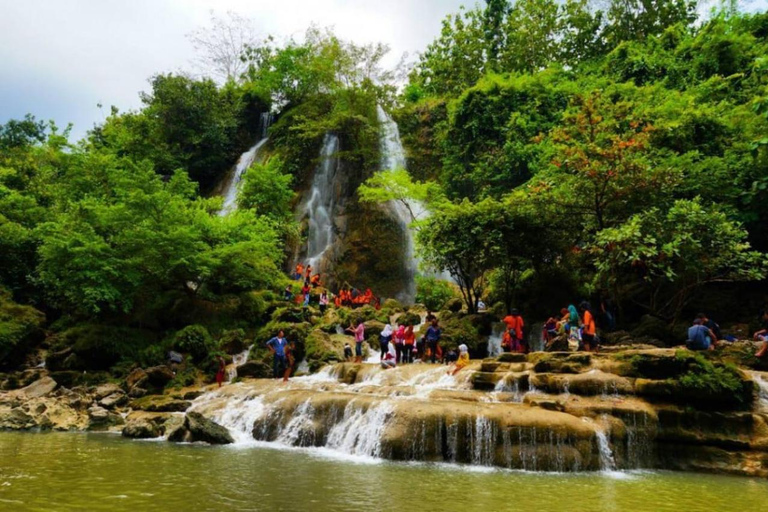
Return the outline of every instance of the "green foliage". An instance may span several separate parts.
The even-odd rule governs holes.
[[[290,217],[292,204],[295,194],[291,188],[292,176],[283,172],[283,163],[280,158],[274,157],[263,163],[255,163],[248,169],[243,177],[238,194],[238,208],[253,210],[257,215],[266,217],[278,221],[284,221]]]
[[[208,330],[203,326],[194,324],[186,327],[174,334],[174,348],[182,352],[189,353],[198,362],[205,360],[209,355],[215,344]]]
[[[31,306],[20,305],[12,301],[10,293],[0,286],[0,363],[4,360],[8,355],[26,341],[44,325],[45,315]]]
[[[448,300],[456,296],[454,289],[448,282],[433,277],[421,276],[416,277],[416,302],[422,304],[430,311],[437,311],[441,310]]]
[[[705,408],[712,408],[729,405],[734,408],[751,404],[752,390],[751,382],[744,378],[736,367],[730,364],[714,363],[700,354],[696,354],[685,351],[678,351],[676,357],[685,367],[685,372],[680,375],[678,379],[680,390],[696,404]]]
[[[122,361],[139,361],[148,347],[157,342],[157,336],[149,331],[118,326],[88,323],[74,326],[58,334],[54,347],[58,350],[69,346],[76,357],[69,362],[65,361],[64,369],[77,370],[93,369],[107,370]]]

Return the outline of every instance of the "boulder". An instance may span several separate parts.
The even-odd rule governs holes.
[[[147,380],[147,372],[140,368],[137,368],[132,371],[129,374],[126,378],[126,385],[129,390],[135,387],[144,387],[144,384]]]
[[[455,313],[461,311],[463,307],[463,303],[461,299],[455,297],[449,300],[444,304],[444,309]]]
[[[237,377],[256,378],[263,378],[271,376],[271,369],[268,365],[261,361],[249,360],[244,363],[244,364],[237,367]]]
[[[132,400],[130,404],[131,408],[151,412],[182,412],[187,410],[192,405],[189,401],[177,399],[167,395],[150,395],[141,398]]]
[[[169,382],[175,378],[175,373],[167,366],[161,365],[146,369],[148,381],[151,385],[157,388],[164,388]]]
[[[196,399],[204,394],[204,391],[196,390],[192,391],[186,391],[182,397],[184,400],[188,400],[191,401]]]
[[[167,439],[173,441],[183,441],[186,431],[186,418],[182,415],[172,415],[163,423],[162,428]]]
[[[143,439],[160,437],[161,433],[160,429],[153,421],[143,418],[129,420],[122,431],[122,436],[135,439]]]
[[[90,430],[104,430],[110,427],[124,424],[124,419],[120,415],[113,413],[102,407],[97,405],[93,405],[88,410],[89,423],[88,428]]]
[[[19,430],[34,428],[37,424],[33,416],[26,412],[20,407],[0,409],[0,429]]]
[[[369,320],[364,322],[365,330],[365,335],[366,339],[375,338],[377,341],[379,336],[385,327],[384,323],[377,320]]]
[[[121,391],[112,394],[99,400],[99,404],[107,409],[111,409],[125,405],[128,401],[128,397]]]
[[[55,390],[58,385],[56,381],[51,378],[46,376],[17,391],[27,398],[35,398],[47,395]]]
[[[211,444],[232,444],[234,441],[227,429],[202,415],[198,412],[193,411],[186,414],[182,426],[172,425],[173,428],[166,426],[166,432],[168,440],[172,442],[205,442]]]
[[[136,386],[129,391],[129,396],[132,398],[140,398],[146,396],[148,392],[146,389]]]
[[[545,345],[544,351],[548,352],[568,352],[569,350],[568,335],[560,335],[553,339]]]
[[[114,383],[108,383],[97,386],[92,392],[93,396],[96,400],[100,400],[110,395],[117,393],[124,393],[121,387]]]

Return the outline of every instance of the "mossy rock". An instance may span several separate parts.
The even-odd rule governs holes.
[[[554,353],[535,353],[531,359],[534,364],[534,371],[541,373],[568,373],[573,374],[578,373],[591,365],[591,355],[583,353],[574,354],[570,354],[565,357],[560,357],[560,354]]]
[[[481,335],[477,329],[467,317],[462,317],[457,315],[451,317],[446,321],[441,320],[439,325],[442,331],[441,344],[445,349],[455,348],[462,344],[467,345],[471,359],[477,359],[484,358],[487,354],[487,337]]]
[[[344,360],[344,344],[349,342],[350,338],[342,335],[331,335],[319,329],[315,329],[308,334],[305,344],[305,357],[311,371],[314,372],[326,365]]]
[[[188,409],[192,405],[189,401],[177,399],[167,395],[150,395],[130,401],[130,406],[134,409],[150,412],[182,412]]]
[[[386,324],[380,321],[376,320],[369,320],[364,323],[365,329],[365,336],[367,340],[372,339],[378,342],[378,339]]]
[[[421,316],[416,313],[408,311],[396,317],[396,323],[408,326],[406,325],[412,325],[415,327],[421,323]]]
[[[463,309],[463,301],[459,298],[454,297],[454,298],[449,299],[445,304],[443,308],[454,313],[459,312]]]
[[[335,308],[329,308],[324,315],[315,325],[320,329],[329,334],[333,334],[337,332],[337,326],[345,327],[346,325],[343,321],[339,310]]]
[[[271,316],[271,321],[281,323],[300,323],[305,321],[305,312],[303,306],[288,306],[275,309]]]
[[[499,362],[510,363],[522,363],[528,361],[528,355],[524,354],[511,352],[506,352],[508,353],[503,353],[496,357]]]
[[[399,313],[404,311],[403,305],[398,301],[394,299],[386,299],[382,305],[382,308],[388,310],[392,313]]]
[[[267,320],[272,312],[278,307],[281,302],[275,300],[274,294],[269,291],[253,291],[242,293],[239,297],[240,301],[238,311],[239,316],[246,319],[250,322],[255,323],[261,323]]]
[[[250,340],[246,339],[245,331],[242,329],[235,329],[223,331],[218,341],[219,349],[228,354],[237,354],[243,352],[250,343]]]

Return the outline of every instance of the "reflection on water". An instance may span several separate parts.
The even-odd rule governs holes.
[[[765,505],[768,498],[768,481],[732,477],[662,472],[567,474],[537,474],[446,465],[403,464],[394,463],[364,464],[323,457],[323,451],[279,450],[255,446],[245,448],[178,445],[161,442],[128,441],[113,435],[2,433],[0,437],[0,510],[29,511],[36,510],[104,510],[117,511],[162,510],[229,511],[268,510],[357,511],[361,510],[426,511],[472,510],[601,511],[733,511],[752,510]]]

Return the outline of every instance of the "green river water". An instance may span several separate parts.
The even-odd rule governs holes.
[[[554,474],[527,473],[452,466],[419,465],[338,458],[327,452],[308,450],[284,450],[267,447],[216,447],[127,440],[111,434],[53,434],[1,433],[0,438],[0,511],[134,511],[157,510],[180,511],[244,511],[248,510],[337,511],[381,510],[386,511],[442,511],[465,510],[567,511],[572,512],[615,511],[652,512],[743,511],[763,509],[768,505],[768,480],[669,472]]]

